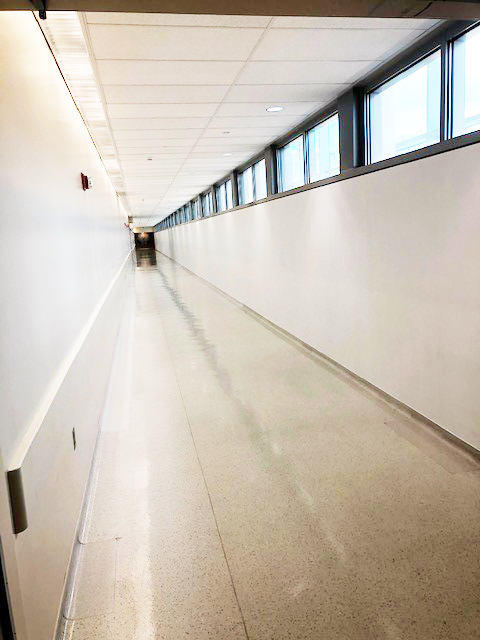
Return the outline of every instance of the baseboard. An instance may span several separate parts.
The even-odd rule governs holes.
[[[222,290],[169,256],[156,249],[156,252],[174,263],[227,299],[236,306],[246,312],[271,331],[275,333],[303,352],[315,358],[325,366],[329,367],[332,372],[346,378],[357,385],[380,401],[385,403],[390,407],[420,422],[434,431],[440,436],[462,450],[462,452],[478,461],[480,460],[480,450],[479,450],[401,401],[397,399],[315,348],[266,318],[248,306],[234,298]]]

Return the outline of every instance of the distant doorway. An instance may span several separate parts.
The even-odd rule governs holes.
[[[137,267],[142,268],[148,268],[156,265],[156,255],[155,248],[154,233],[150,232],[140,232],[135,234],[135,245],[136,251]]]
[[[150,249],[155,250],[154,236],[154,232],[140,232],[135,234],[135,249]]]

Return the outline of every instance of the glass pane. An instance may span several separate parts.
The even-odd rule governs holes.
[[[472,30],[454,42],[453,57],[453,136],[469,133],[480,129],[480,73],[479,69],[480,57],[480,27]]]
[[[259,200],[267,197],[267,191],[266,168],[266,163],[265,159],[263,159],[254,165],[255,189],[255,200]]]
[[[210,196],[210,191],[209,193],[202,196],[203,217],[207,217],[210,216],[211,212],[209,194]]]
[[[338,115],[336,114],[318,125],[308,132],[308,152],[309,174],[310,182],[314,182],[333,175],[340,173],[339,134]]]
[[[245,204],[253,202],[253,178],[252,167],[250,167],[241,174],[241,203]]]
[[[218,211],[221,212],[225,211],[227,207],[226,204],[226,200],[225,183],[222,183],[217,189],[217,203]]]
[[[231,179],[226,182],[226,208],[230,210],[233,206],[233,198],[232,183]]]
[[[284,147],[280,149],[280,176],[281,190],[284,191],[304,185],[304,161],[303,136],[299,136]]]
[[[441,58],[439,50],[409,69],[386,83],[370,94],[369,104],[370,108],[371,163],[412,151],[439,142],[440,135]]]

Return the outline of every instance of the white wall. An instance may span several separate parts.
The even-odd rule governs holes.
[[[480,145],[476,145],[318,188],[208,219],[187,224],[155,234],[156,248],[276,324],[475,447],[480,448],[480,182]]]
[[[94,445],[131,263],[122,266],[130,250],[129,233],[124,225],[126,220],[107,175],[31,12],[0,13],[0,194],[0,260],[2,277],[0,283],[0,403],[1,411],[0,450],[4,471],[22,461],[29,528],[14,538],[6,504],[0,510],[0,533],[5,555],[19,640],[48,640],[52,639],[70,553]],[[83,192],[80,180],[81,171],[93,178],[93,189]],[[78,449],[73,451],[71,428],[76,427]],[[5,496],[3,483],[0,492]]]

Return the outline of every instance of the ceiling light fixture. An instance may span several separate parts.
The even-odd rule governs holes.
[[[280,112],[284,110],[284,107],[280,106],[271,106],[265,109],[268,112]]]
[[[223,153],[222,155],[223,157],[227,157],[232,156],[232,153],[228,152],[227,153]]]

